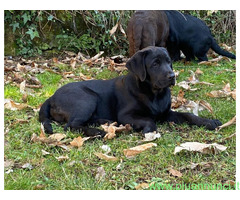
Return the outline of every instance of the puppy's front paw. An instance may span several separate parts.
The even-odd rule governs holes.
[[[84,134],[87,136],[99,136],[104,137],[106,134],[107,133],[102,130],[94,128],[88,128],[84,130]]]
[[[207,129],[211,130],[215,130],[217,127],[222,125],[222,124],[219,120],[215,119],[213,120],[209,120],[209,122],[206,126]]]

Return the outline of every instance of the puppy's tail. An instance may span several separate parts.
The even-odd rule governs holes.
[[[223,56],[230,57],[228,58],[236,59],[236,56],[235,55],[220,48],[220,47],[217,43],[213,37],[212,39],[212,44],[211,48],[217,53]]]
[[[50,101],[48,98],[43,104],[40,109],[39,116],[39,120],[43,125],[46,133],[51,134],[53,133],[52,126],[51,127],[51,122],[50,107],[51,109]]]

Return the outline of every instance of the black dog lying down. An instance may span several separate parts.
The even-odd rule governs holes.
[[[165,48],[161,47],[148,47],[139,51],[127,62],[126,66],[130,71],[128,75],[109,80],[95,80],[80,82],[70,83],[57,90],[54,95],[45,101],[40,110],[39,119],[44,126],[46,133],[53,133],[51,122],[53,120],[59,122],[66,122],[65,131],[69,127],[72,129],[81,129],[85,135],[99,135],[104,136],[106,132],[93,128],[88,128],[88,124],[100,124],[112,121],[116,121],[120,124],[131,124],[136,131],[142,130],[144,134],[150,132],[157,131],[156,122],[173,122],[178,124],[186,122],[191,125],[203,126],[210,130],[214,129],[222,123],[218,120],[213,120],[201,118],[190,113],[185,113],[175,112],[171,110],[171,95],[169,87],[175,84],[175,76],[173,72],[170,58]]]

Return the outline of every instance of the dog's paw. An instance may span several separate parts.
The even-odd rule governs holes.
[[[94,128],[87,128],[84,130],[84,134],[87,136],[99,136],[104,137],[106,134],[107,133],[102,130]]]
[[[217,127],[222,125],[222,124],[219,120],[215,119],[213,120],[209,120],[209,122],[206,126],[207,129],[211,130],[215,130]]]

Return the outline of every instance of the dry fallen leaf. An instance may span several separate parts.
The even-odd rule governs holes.
[[[170,169],[169,172],[170,174],[176,177],[182,177],[182,173],[180,171],[172,169]]]
[[[71,146],[78,147],[79,148],[83,145],[84,141],[88,140],[90,137],[86,137],[82,138],[81,136],[78,137],[73,139],[72,143],[71,141],[70,144]]]
[[[49,155],[50,153],[42,149],[41,152],[42,150],[42,155],[44,156],[45,155]]]
[[[197,168],[198,170],[199,168],[206,169],[210,168],[215,164],[212,162],[202,162],[198,163],[191,163],[191,164],[181,168],[181,170],[189,169],[193,170]]]
[[[216,128],[217,131],[221,130],[223,128],[227,127],[231,125],[236,124],[236,116],[234,116],[231,120],[224,124]]]
[[[107,133],[104,137],[105,141],[107,139],[111,139],[115,137],[116,136],[115,131],[116,131],[116,127],[114,126],[109,126],[107,130]]]
[[[97,173],[95,177],[96,180],[99,181],[103,180],[105,178],[106,174],[106,173],[103,167],[98,167],[97,169]]]
[[[4,170],[8,170],[12,168],[14,165],[14,161],[12,160],[4,160]]]
[[[199,102],[199,106],[201,106],[206,109],[213,115],[214,115],[212,106],[206,101],[204,100],[200,100]]]
[[[137,190],[140,190],[149,188],[150,186],[150,184],[148,183],[142,183],[135,186],[136,191]]]
[[[197,70],[196,69],[195,74],[199,75],[203,74],[203,73],[198,67]]]
[[[124,125],[126,126],[120,125],[119,127],[115,126],[117,125],[117,122],[114,122],[109,125],[107,125],[107,123],[100,126],[104,129],[104,130],[106,133],[106,135],[104,137],[105,140],[114,138],[116,136],[116,132],[121,133],[119,132],[127,131],[127,132],[133,129],[131,127],[129,124]]]
[[[41,122],[40,129],[40,136],[38,137],[42,138],[46,138],[45,130],[43,124]]]
[[[26,104],[23,104],[17,103],[10,99],[5,99],[4,102],[4,108],[12,110],[12,111],[21,110],[25,108],[30,107]]]
[[[205,85],[210,85],[210,86],[214,85],[214,84],[202,81],[201,80],[200,82],[198,77],[202,72],[201,70],[197,70],[195,73],[191,70],[190,69],[191,76],[187,79],[189,80],[180,82],[177,84],[178,86],[183,88],[187,90],[194,91],[198,89],[196,88],[191,89],[190,83],[192,85],[200,84]]]
[[[207,61],[203,61],[198,63],[198,65],[205,65],[214,66],[218,66],[219,65],[218,62],[222,60],[227,60],[228,62],[232,62],[231,59],[228,58],[224,56],[218,56],[218,57]]]
[[[21,166],[21,168],[31,170],[33,169],[33,166],[29,163],[25,163],[25,164]]]
[[[111,37],[114,33],[115,33],[118,27],[119,23],[117,23],[109,32]]]
[[[61,162],[65,161],[69,159],[70,158],[66,155],[67,156],[63,156],[55,157],[59,162]]]
[[[56,146],[56,145],[58,146],[63,144],[63,142],[61,140],[65,138],[67,136],[64,134],[58,133],[50,135],[49,137],[46,136],[43,124],[41,122],[40,134],[38,137],[37,134],[33,133],[32,138],[31,136],[31,141],[34,142],[41,142],[47,144],[51,146]]]
[[[236,138],[236,133],[234,133],[229,136],[224,138],[222,141],[225,141],[230,139],[235,136]]]
[[[120,30],[123,34],[125,38],[127,37],[125,32],[121,24],[119,26]]]
[[[236,185],[235,181],[231,180],[227,180],[224,184],[225,185],[236,186]]]
[[[127,149],[122,150],[124,151],[124,155],[128,158],[136,156],[138,154],[139,154],[144,151],[148,149],[154,147],[152,146],[157,146],[157,144],[155,143],[148,143],[141,145]]]
[[[70,64],[73,69],[75,69],[76,63],[76,58],[74,58],[70,60]]]
[[[145,133],[144,137],[146,137],[141,141],[146,142],[154,141],[156,139],[161,137],[160,133],[156,133],[156,131],[153,132]]]
[[[183,150],[191,151],[195,151],[203,153],[203,154],[216,153],[223,151],[224,151],[228,148],[224,146],[216,143],[211,144],[207,144],[196,142],[188,142],[180,144],[180,146],[175,147],[174,154],[176,154]]]
[[[107,145],[102,145],[101,148],[106,154],[110,152],[111,152],[111,148]]]
[[[210,104],[207,102],[203,100],[201,100],[196,102],[189,100],[183,105],[181,106],[176,110],[187,111],[191,111],[192,109],[193,115],[194,113],[197,117],[198,116],[198,112],[203,110],[206,109],[213,115],[213,110]]]
[[[206,94],[208,96],[215,98],[219,98],[231,96],[235,101],[236,99],[236,89],[235,89],[232,91],[231,92],[230,85],[228,82],[223,88],[222,90],[212,91],[211,92]]]
[[[65,139],[66,135],[61,133],[56,133],[51,135],[47,138],[57,141],[61,141],[64,137]]]
[[[25,93],[26,81],[27,80],[25,80],[21,82],[20,85],[20,92],[24,94]]]
[[[96,156],[101,159],[108,161],[116,161],[119,159],[113,156],[110,156],[106,154],[100,153],[95,153]]]

